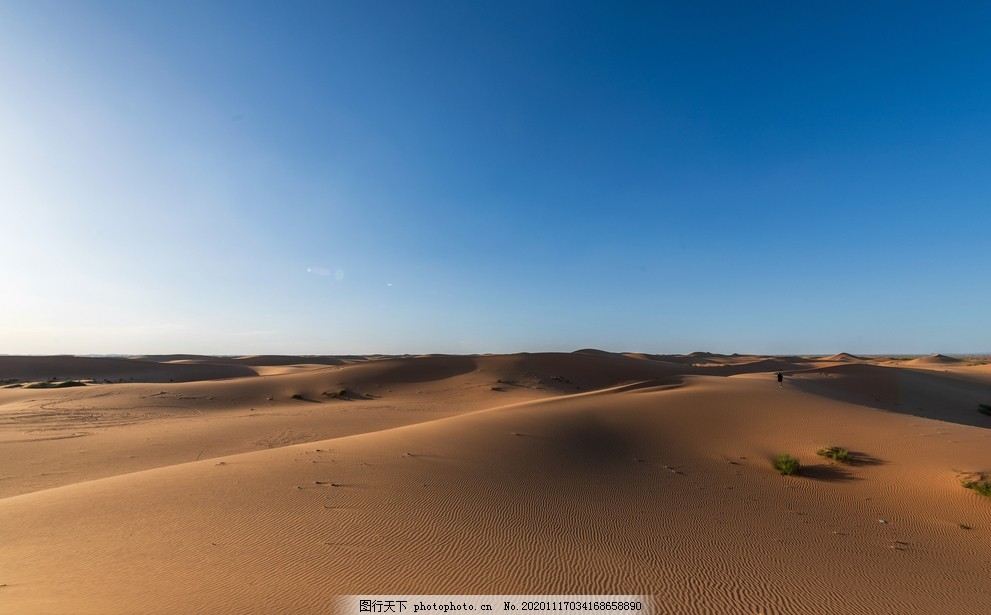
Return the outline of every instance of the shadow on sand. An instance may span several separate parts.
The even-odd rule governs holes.
[[[885,464],[885,461],[877,457],[858,451],[848,451],[850,461],[849,459],[848,465],[856,467],[857,466],[875,466]]]
[[[802,466],[801,475],[808,478],[825,482],[846,482],[864,480],[853,473],[852,468],[864,466],[874,466],[886,463],[885,461],[877,457],[858,451],[849,451],[849,462],[844,464],[828,462],[814,465]]]
[[[825,482],[849,482],[863,480],[857,477],[846,467],[834,464],[817,464],[819,465],[805,466],[801,467],[801,476],[803,477]]]

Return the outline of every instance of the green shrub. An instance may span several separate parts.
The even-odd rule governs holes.
[[[65,381],[52,383],[52,388],[62,388],[69,387],[86,386],[86,383],[80,381],[74,380],[67,380]]]
[[[48,381],[31,383],[23,385],[23,388],[28,389],[36,389],[59,388],[82,386],[86,386],[86,383],[80,381],[74,380],[56,381],[50,380]]]
[[[991,404],[978,404],[978,411],[984,415],[991,416]]]
[[[991,475],[983,474],[974,480],[967,480],[963,481],[962,486],[972,490],[983,496],[991,498]]]
[[[827,446],[816,451],[817,455],[823,456],[840,463],[851,463],[852,459],[848,450],[837,446]]]
[[[799,472],[801,465],[799,461],[785,452],[774,457],[772,464],[775,469],[779,471],[781,475],[793,475]]]

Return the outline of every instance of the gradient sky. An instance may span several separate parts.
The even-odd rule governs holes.
[[[0,1],[0,353],[452,353],[572,350],[584,347],[652,352],[865,353],[991,352],[991,3],[739,2],[258,2]]]

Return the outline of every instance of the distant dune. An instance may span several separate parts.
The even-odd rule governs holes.
[[[173,364],[120,358],[64,356],[0,356],[0,379],[42,380],[47,379],[76,379],[119,380],[143,382],[180,382],[234,378],[257,375],[255,371],[247,367],[211,363],[197,364]]]
[[[940,354],[936,354],[909,360],[904,363],[907,365],[938,365],[959,363],[962,361],[956,358]]]
[[[725,355],[723,355],[702,351],[695,351],[687,355],[688,357],[697,358],[708,358],[721,357]]]
[[[828,357],[824,357],[821,361],[836,362],[864,362],[870,359],[843,352]]]
[[[654,595],[667,613],[982,613],[991,551],[991,500],[961,486],[962,480],[991,470],[987,454],[991,423],[978,404],[991,402],[991,370],[940,360],[941,370],[877,363],[843,353],[822,359],[741,355],[657,355],[584,350],[572,353],[357,358],[264,356],[218,360],[190,355],[114,359],[67,357],[0,357],[0,381],[91,376],[101,382],[67,389],[0,389],[0,612],[123,614],[328,613],[337,594],[508,594],[641,593]],[[803,464],[798,476],[781,476],[770,463],[778,453],[790,453]],[[834,463],[815,452],[830,444],[850,450],[852,464]],[[776,371],[787,373],[781,389]]]
[[[302,356],[280,355],[258,355],[231,357],[224,357],[200,355],[147,355],[131,357],[135,359],[148,361],[177,363],[175,362],[222,364],[231,364],[257,366],[276,366],[302,364],[313,364],[334,365],[368,359],[367,357],[343,356]]]
[[[588,348],[590,349],[582,349],[575,351],[575,354],[581,354],[593,356],[616,358],[616,357],[625,356],[621,353],[617,353],[595,349]]]
[[[324,356],[306,356],[302,357],[296,356],[274,355],[255,355],[251,356],[237,357],[231,361],[237,364],[259,366],[272,366],[302,364],[338,365],[358,360],[365,360],[365,357],[355,358],[348,358]]]

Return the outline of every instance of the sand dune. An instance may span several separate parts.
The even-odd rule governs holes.
[[[715,369],[627,356],[581,352],[455,357],[396,358],[234,379],[161,385],[113,384],[71,390],[0,390],[2,485],[26,478],[7,471],[20,458],[53,465],[73,478],[45,489],[8,490],[0,505],[0,611],[15,613],[326,613],[338,593],[648,593],[671,613],[981,613],[987,603],[986,572],[991,564],[991,501],[959,486],[960,476],[987,468],[991,429],[962,419],[964,406],[982,397],[991,375],[961,368],[947,372],[761,358]],[[93,427],[91,436],[13,442],[26,431],[55,437],[72,435],[71,416],[103,403],[105,417],[147,413],[133,423]],[[782,477],[771,468],[770,458],[781,451],[793,454],[807,467],[801,476]],[[827,444],[853,450],[857,464],[834,464],[814,453]],[[120,452],[150,441],[156,445],[139,464]],[[43,428],[45,408],[66,410],[67,423]],[[782,391],[772,375],[782,363],[795,366]],[[87,476],[88,455],[117,473]],[[330,386],[346,387],[354,394],[340,399],[321,395]],[[931,408],[928,419],[912,413],[918,405]],[[213,446],[196,461],[193,451]]]
[[[802,358],[780,358],[774,357],[770,358],[749,359],[745,361],[737,360],[735,362],[723,364],[713,371],[709,372],[728,376],[746,374],[758,374],[770,372],[789,372],[801,371],[816,367],[816,363],[810,360]]]
[[[842,352],[831,356],[822,358],[821,361],[834,362],[861,362],[870,361],[867,358],[854,355],[849,353]]]
[[[961,363],[961,360],[956,358],[940,354],[936,354],[932,355],[909,360],[904,363],[908,365],[940,365]]]
[[[608,357],[613,358],[623,356],[622,353],[617,353],[591,348],[587,348],[574,351],[574,354],[582,354],[601,357]]]

